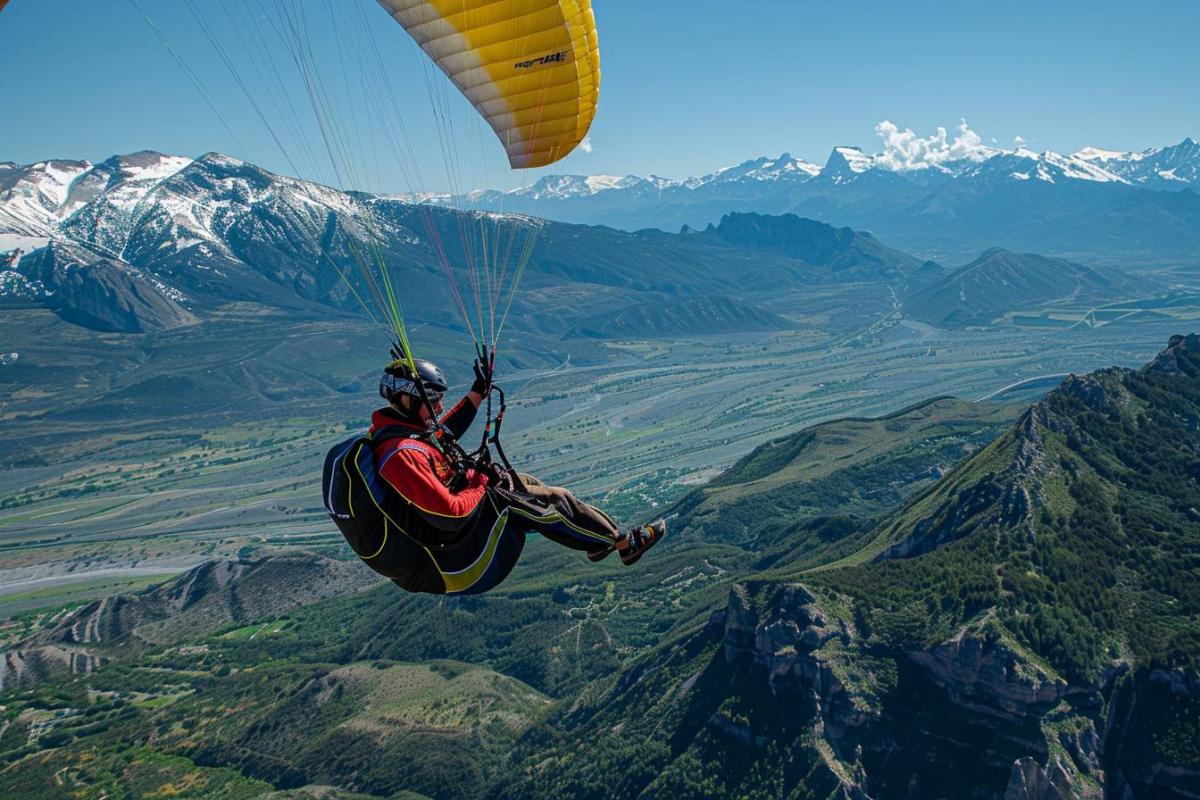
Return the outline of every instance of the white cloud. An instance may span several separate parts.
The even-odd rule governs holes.
[[[982,138],[963,120],[957,128],[957,135],[951,140],[945,127],[938,127],[936,134],[926,137],[920,137],[911,129],[901,129],[889,120],[883,120],[874,128],[882,140],[884,149],[876,158],[883,167],[898,171],[931,168],[947,162],[962,160],[982,161],[995,154],[996,150],[984,144]]]
[[[1014,145],[1019,148],[1024,146],[1028,142],[1025,138],[1019,135],[1014,137]]]
[[[590,140],[590,135],[586,135],[581,141],[578,146],[581,151],[586,154],[589,154],[593,152],[593,146]]]

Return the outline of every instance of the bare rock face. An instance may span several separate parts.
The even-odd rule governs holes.
[[[722,636],[726,662],[753,665],[746,673],[766,682],[772,701],[811,732],[817,753],[848,798],[916,798],[966,795],[1021,800],[1084,800],[1123,796],[1130,786],[1159,786],[1163,797],[1189,797],[1187,786],[1200,786],[1200,775],[1163,763],[1149,745],[1147,732],[1173,698],[1200,702],[1200,677],[1179,670],[1136,677],[1126,666],[1109,670],[1097,684],[1072,685],[996,633],[985,618],[932,648],[902,652],[869,646],[842,612],[832,613],[819,596],[803,585],[736,584],[724,612],[711,619],[708,634]],[[756,725],[715,716],[711,723],[725,737],[748,746],[766,746],[768,739]],[[891,659],[899,677],[893,686],[872,685],[873,672]]]
[[[1103,413],[1119,413],[1127,408],[1131,400],[1131,395],[1121,382],[1123,369],[1108,369],[1081,376],[1071,375],[1059,386],[1059,391],[1080,401],[1092,410]]]
[[[1034,758],[1026,757],[1017,761],[1013,766],[1012,776],[1004,795],[1004,800],[1097,800],[1104,796],[1103,790],[1095,783],[1079,782],[1077,773],[1071,765],[1056,756],[1048,766],[1040,766]]]
[[[1056,704],[1073,691],[1078,694],[1081,689],[1071,687],[1061,678],[1049,675],[1044,669],[1023,658],[1001,642],[970,635],[964,630],[951,640],[928,650],[907,653],[908,658],[922,667],[934,683],[945,689],[956,703],[978,708],[981,713],[997,714],[1015,720]]]
[[[847,642],[857,635],[850,624],[832,620],[820,607],[816,597],[803,585],[791,584],[783,587],[769,608],[770,613],[765,618],[752,608],[749,591],[745,585],[737,585],[731,593],[725,616],[725,646],[727,659],[731,660],[741,653],[749,654],[757,664],[765,667],[772,683],[785,679],[821,679],[820,668],[812,653],[835,637]],[[830,684],[829,691],[836,691]]]
[[[1200,352],[1200,335],[1193,333],[1186,335],[1176,335],[1171,337],[1168,343],[1168,348],[1158,355],[1155,359],[1147,368],[1149,370],[1174,374],[1181,372],[1181,368],[1178,356],[1180,349],[1189,352]]]
[[[338,561],[299,551],[255,559],[206,562],[162,586],[141,593],[104,598],[65,615],[53,628],[38,634],[3,656],[7,682],[34,682],[55,671],[86,673],[126,652],[136,652],[148,646],[171,644],[229,625],[276,617],[298,607],[379,584],[372,573],[356,562]]]
[[[104,331],[136,333],[177,328],[196,324],[198,319],[140,274],[111,259],[105,259],[64,272],[53,285],[55,306],[62,317],[81,326]]]
[[[99,656],[71,646],[55,645],[42,645],[19,651],[11,651],[0,654],[0,690],[13,685],[35,683],[54,673],[67,672],[74,674],[87,674],[94,671],[103,663]]]
[[[47,302],[66,320],[94,330],[129,333],[167,330],[198,324],[198,318],[181,305],[182,295],[165,284],[120,260],[99,256],[78,246],[69,246],[54,242],[49,245],[41,259],[40,282],[51,292]]]

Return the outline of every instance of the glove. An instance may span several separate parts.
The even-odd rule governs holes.
[[[492,372],[490,366],[477,358],[473,366],[475,379],[471,387],[471,391],[477,393],[482,397],[486,397],[490,393],[492,386]]]
[[[511,490],[513,486],[511,477],[508,471],[494,462],[489,461],[477,464],[477,471],[487,476],[489,485],[493,487],[507,490]]]

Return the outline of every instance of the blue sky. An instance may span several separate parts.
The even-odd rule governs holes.
[[[1200,77],[1200,2],[1107,3],[793,2],[686,0],[593,0],[600,33],[603,81],[600,109],[590,137],[593,152],[572,154],[555,172],[691,176],[752,157],[787,152],[820,163],[837,143],[882,149],[876,127],[883,119],[923,136],[966,122],[986,142],[1008,147],[1019,135],[1034,149],[1074,150],[1086,145],[1135,150],[1200,136],[1200,109],[1195,88]],[[12,0],[0,17],[0,96],[7,116],[0,135],[0,159],[26,163],[50,157],[98,158],[145,148],[190,155],[218,149],[284,173],[293,172],[181,0],[137,0],[205,84],[236,138],[222,124],[128,0]],[[414,46],[371,0],[303,0],[311,8],[362,9],[373,23],[410,131],[413,161],[424,165],[419,187],[404,179],[398,167],[384,158],[358,181],[374,191],[443,190],[447,181]],[[507,173],[498,144],[453,101],[457,146],[467,153],[462,181],[470,186],[523,184],[539,175]],[[250,0],[195,0],[240,68],[250,75],[253,66],[221,9]],[[382,151],[390,116],[364,117],[356,124],[340,123]],[[296,156],[297,141],[288,141],[300,173],[328,180],[319,154],[310,162]],[[282,51],[273,56],[283,72],[292,69]],[[334,61],[322,60],[322,72],[340,74]],[[257,83],[254,94],[265,107],[270,100]],[[301,137],[317,150],[315,128]]]

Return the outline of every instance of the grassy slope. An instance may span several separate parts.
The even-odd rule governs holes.
[[[1024,422],[880,527],[877,540],[865,549],[859,564],[805,578],[858,599],[858,618],[867,631],[909,646],[921,646],[944,637],[971,618],[993,608],[1007,632],[1069,677],[1084,680],[1115,660],[1132,659],[1139,663],[1196,664],[1200,654],[1200,566],[1192,556],[1200,544],[1200,497],[1195,420],[1200,419],[1200,354],[1175,348],[1179,372],[1109,370],[1072,380],[1038,404]],[[950,542],[921,557],[866,563],[900,539]],[[929,549],[918,541],[917,553]]]
[[[759,554],[794,542],[798,528],[813,517],[847,515],[863,519],[899,503],[903,498],[933,482],[945,470],[992,439],[1018,413],[1015,408],[988,404],[977,405],[942,397],[876,419],[844,419],[818,425],[758,447],[721,476],[684,497],[671,511],[680,513],[677,525],[689,540],[730,542]]]

